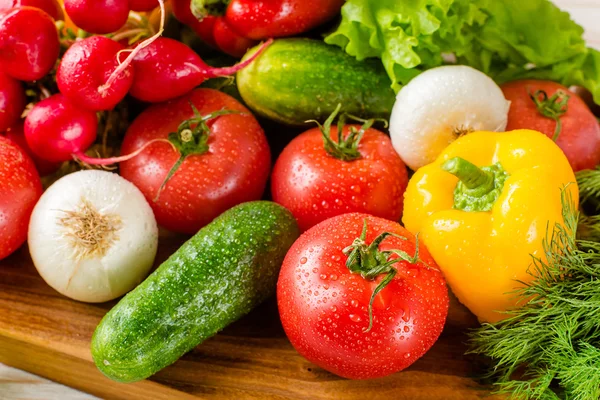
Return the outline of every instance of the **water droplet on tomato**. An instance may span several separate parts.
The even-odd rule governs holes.
[[[350,314],[349,316],[350,320],[357,323],[361,321],[363,319],[358,315],[354,314]]]
[[[327,279],[327,275],[325,274],[321,274],[320,277],[322,280],[326,280]]]
[[[410,330],[409,326],[404,326],[404,332],[408,333]]]
[[[411,354],[410,353],[406,353],[404,356],[405,360],[406,359],[410,358]]]
[[[358,307],[358,303],[357,301],[353,299],[354,300],[351,300],[350,304],[354,307]]]
[[[306,257],[302,257],[300,260],[300,261],[301,264],[305,264],[307,262],[307,258]]]

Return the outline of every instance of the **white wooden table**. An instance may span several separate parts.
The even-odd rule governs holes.
[[[0,363],[0,399],[5,400],[92,400],[94,397],[25,372],[14,369]],[[585,38],[591,46],[600,49],[600,0],[554,0],[560,7],[570,12],[573,18],[579,23],[586,28]]]

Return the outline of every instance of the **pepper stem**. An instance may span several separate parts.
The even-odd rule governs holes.
[[[455,157],[449,160],[448,160],[442,164],[441,168],[455,176],[469,189],[481,188],[481,191],[488,191],[494,188],[494,174],[491,172],[483,170],[472,163],[460,157]]]
[[[501,195],[505,182],[509,175],[499,163],[480,168],[468,161],[460,157],[455,157],[441,164],[441,169],[455,176],[459,179],[454,191],[454,209],[472,212],[481,212],[490,211],[495,203]]]

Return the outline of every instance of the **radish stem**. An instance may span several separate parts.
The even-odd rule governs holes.
[[[117,53],[117,60],[119,61],[119,65],[109,77],[106,83],[99,88],[100,93],[105,92],[133,61],[136,55],[144,48],[148,46],[162,35],[164,29],[166,14],[164,0],[158,0],[160,7],[161,16],[160,27],[157,33],[151,37],[145,40],[133,49],[124,49]],[[120,62],[120,55],[126,52],[131,52],[123,62]]]

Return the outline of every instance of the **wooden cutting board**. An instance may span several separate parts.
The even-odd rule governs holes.
[[[97,324],[114,302],[96,305],[73,301],[61,295],[45,284],[31,263],[27,249],[23,248],[11,257],[0,262],[0,362],[104,398],[115,399],[262,399],[361,399],[430,400],[477,399],[486,398],[488,391],[473,379],[482,370],[481,359],[465,356],[465,331],[477,325],[474,317],[453,298],[447,325],[440,339],[428,353],[405,371],[380,379],[365,381],[352,381],[340,378],[317,367],[300,356],[287,340],[279,321],[276,302],[272,299],[148,380],[132,384],[120,384],[105,378],[93,364],[89,347],[90,339]],[[181,238],[162,238],[158,261],[164,260],[181,242]]]

